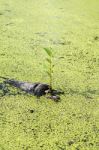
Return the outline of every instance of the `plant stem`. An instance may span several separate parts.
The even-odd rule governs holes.
[[[50,86],[52,89],[52,72],[53,74],[52,70],[53,72],[52,67],[52,56],[51,54],[50,61]]]

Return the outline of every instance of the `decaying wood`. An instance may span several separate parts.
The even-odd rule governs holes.
[[[0,78],[4,79],[4,84],[8,84],[17,88],[21,89],[21,90],[26,92],[27,93],[35,95],[39,97],[46,94],[46,92],[50,92],[51,90],[50,86],[47,84],[41,83],[37,83],[25,82],[12,79],[10,79],[3,77],[0,76]]]
[[[50,93],[51,97],[49,98],[54,99],[59,99],[59,95],[58,97],[57,94],[63,94],[63,91],[59,90],[53,90],[48,84],[42,83],[37,83],[25,82],[16,80],[3,77],[0,76],[0,78],[4,79],[2,86],[6,87],[6,85],[10,85],[20,89],[20,90],[25,91],[25,92],[36,96],[39,97],[48,93]]]

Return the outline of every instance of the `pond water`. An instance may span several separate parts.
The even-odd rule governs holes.
[[[32,0],[0,0],[0,71],[0,75],[26,81],[26,80],[35,82],[36,81],[45,82],[49,83],[49,79],[46,74],[43,67],[45,63],[46,54],[43,50],[44,47],[52,47],[55,57],[52,62],[55,64],[53,76],[53,87],[63,89],[65,93],[61,98],[61,102],[57,104],[50,100],[46,100],[46,98],[42,97],[39,102],[35,97],[32,97],[23,95],[0,97],[0,140],[0,150],[73,150],[98,150],[98,117],[99,87],[99,0]]]

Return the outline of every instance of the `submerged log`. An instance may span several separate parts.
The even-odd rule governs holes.
[[[21,90],[26,92],[27,93],[35,95],[38,97],[39,97],[46,94],[46,93],[50,93],[51,91],[51,89],[49,85],[44,83],[37,83],[25,82],[16,80],[3,77],[0,76],[0,78],[4,79],[4,84],[8,84],[17,88],[21,89]]]
[[[5,85],[3,86],[8,85],[13,86],[23,91],[25,91],[25,92],[36,96],[39,97],[46,94],[50,93],[51,96],[50,97],[46,97],[54,100],[59,100],[60,98],[60,97],[56,95],[64,94],[65,93],[61,90],[55,90],[51,88],[48,84],[42,83],[37,83],[39,82],[34,83],[28,82],[20,81],[13,79],[11,79],[0,76],[0,78],[4,79],[3,84]]]

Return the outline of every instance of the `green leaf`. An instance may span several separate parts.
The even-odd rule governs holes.
[[[50,58],[46,58],[46,61],[51,64],[51,59]]]
[[[46,71],[46,72],[50,78],[51,75],[50,72]]]
[[[45,51],[51,58],[52,54],[52,49],[46,48],[44,48]]]

